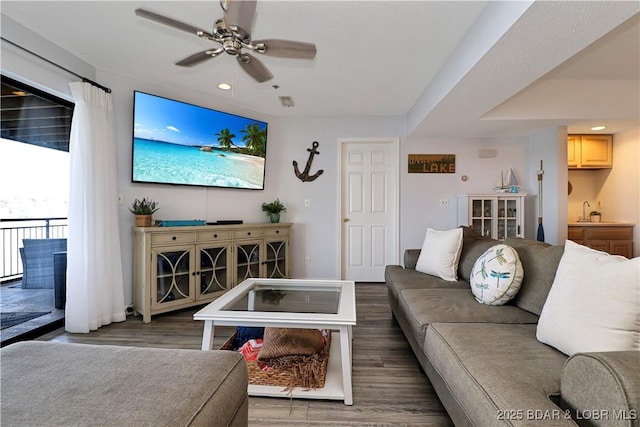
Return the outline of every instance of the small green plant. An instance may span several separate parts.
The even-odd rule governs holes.
[[[159,209],[159,203],[156,202],[150,199],[143,198],[143,200],[135,199],[132,205],[129,209],[133,214],[138,215],[151,215]]]
[[[273,214],[278,214],[282,212],[286,212],[288,210],[287,209],[283,203],[277,198],[275,201],[268,203],[263,203],[262,206],[262,211],[266,212],[267,217]]]

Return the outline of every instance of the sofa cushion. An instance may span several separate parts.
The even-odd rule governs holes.
[[[463,231],[463,243],[459,261],[458,274],[459,278],[469,281],[472,269],[478,257],[484,253],[488,249],[498,243],[499,241],[479,234],[469,227],[465,226],[460,227]]]
[[[612,255],[583,246],[568,240],[551,289],[541,314],[537,334],[539,340],[569,355],[582,352],[640,350],[640,257],[629,260],[621,256]]]
[[[449,322],[460,323],[472,322],[477,323],[536,323],[539,317],[513,306],[508,305],[498,306],[479,305],[468,287],[465,289],[407,289],[400,292],[398,301],[399,309],[407,318],[407,323],[411,325],[411,332],[417,343],[422,344],[427,327],[432,323],[445,323]]]
[[[420,272],[436,276],[448,281],[457,281],[457,273],[460,254],[462,247],[463,230],[459,228],[443,231],[439,231],[428,228],[426,233],[421,252],[417,261],[415,269]]]
[[[506,239],[504,243],[514,248],[518,253],[520,259],[523,266],[524,274],[523,280],[519,292],[511,302],[517,306],[532,313],[539,315],[541,311],[554,279],[556,270],[564,250],[564,246],[554,246],[541,242],[518,238]]]
[[[150,348],[29,341],[24,341],[1,348],[2,425],[13,426],[201,426],[209,425],[224,426],[247,425],[247,366],[238,352]]]
[[[425,274],[409,268],[405,268],[395,265],[389,265],[385,267],[385,279],[388,289],[388,294],[392,310],[396,309],[399,292],[406,289],[444,288],[453,289],[468,289],[469,285],[467,281],[448,282],[438,277]]]
[[[503,244],[498,244],[485,251],[477,260],[472,271],[470,279],[470,284],[472,292],[478,302],[489,305],[503,305],[514,297],[520,288],[523,276],[523,269],[517,252],[510,246]]]
[[[560,379],[562,368],[568,357],[548,346],[540,345],[535,336],[536,325],[475,323],[458,324],[454,323],[435,323],[430,325],[426,333],[424,352],[436,372],[443,378],[447,388],[463,409],[473,425],[509,425],[528,426],[539,423],[549,426],[576,425],[570,420],[564,418],[565,413],[548,398],[560,393]],[[554,415],[553,419],[540,418],[545,414]],[[495,309],[507,306],[492,307],[475,304],[480,307]]]

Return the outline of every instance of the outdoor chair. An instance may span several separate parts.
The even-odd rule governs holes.
[[[23,239],[23,248],[19,249],[23,267],[22,288],[54,288],[54,253],[67,250],[67,238],[57,238],[55,239]]]

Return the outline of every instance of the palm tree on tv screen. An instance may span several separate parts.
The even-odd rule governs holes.
[[[243,134],[242,139],[249,153],[256,156],[265,157],[266,153],[266,129],[260,129],[258,123],[254,123],[246,126],[246,128],[241,130]]]
[[[233,139],[237,136],[231,132],[229,128],[225,128],[216,133],[218,143],[219,143],[220,147],[229,149],[233,144],[234,146]]]

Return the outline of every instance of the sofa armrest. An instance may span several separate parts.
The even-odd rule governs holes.
[[[574,419],[580,425],[635,426],[640,426],[640,351],[617,351],[612,352],[578,353],[568,359],[563,368],[561,378],[561,399],[563,407],[572,411]]]
[[[404,268],[409,269],[415,269],[416,264],[421,251],[421,249],[406,249],[404,255]]]

